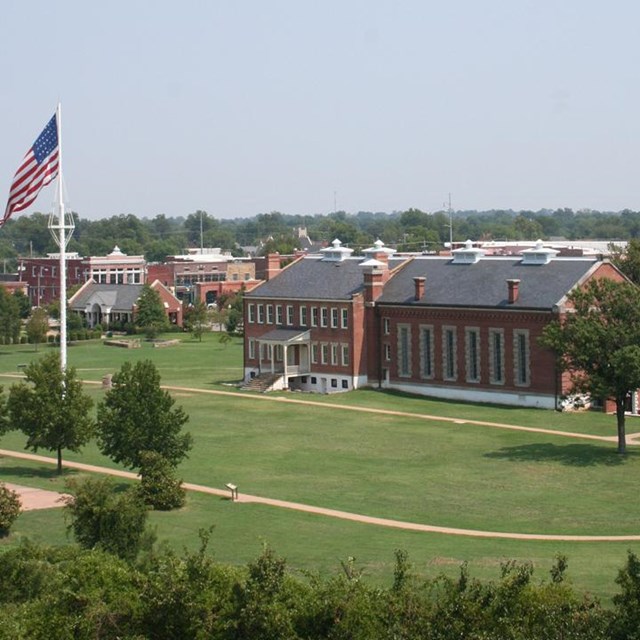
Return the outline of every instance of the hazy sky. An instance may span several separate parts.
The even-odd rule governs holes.
[[[635,0],[440,0],[216,0],[4,1],[0,29],[0,66],[3,88],[0,110],[0,187],[3,210],[12,176],[26,151],[61,102],[63,114],[63,163],[70,207],[86,219],[131,212],[139,216],[185,215],[201,208],[221,219],[277,210],[293,214],[327,213],[336,208],[348,211],[439,210],[451,191],[454,209],[571,207],[609,210],[640,209],[640,81],[640,4]],[[55,192],[50,185],[28,211],[48,211]]]

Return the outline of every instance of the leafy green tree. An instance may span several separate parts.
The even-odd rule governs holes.
[[[21,503],[18,494],[14,491],[6,487],[4,483],[0,483],[0,536],[6,535],[20,513],[21,509]]]
[[[31,312],[31,304],[29,299],[27,295],[20,289],[16,289],[13,294],[13,296],[17,302],[19,311],[20,318],[24,320],[28,318]]]
[[[623,250],[619,245],[610,245],[611,252],[611,261],[635,284],[640,286],[640,239],[631,239]]]
[[[171,510],[184,506],[186,499],[186,493],[180,480],[176,478],[174,467],[161,454],[151,451],[143,451],[141,455],[142,466],[140,471],[141,482],[138,488],[138,492],[143,502],[154,509],[161,510]]]
[[[8,293],[4,287],[0,287],[0,338],[4,344],[17,343],[19,339],[21,328],[20,310],[18,301],[16,297]]]
[[[148,285],[144,285],[140,296],[137,302],[137,307],[135,313],[135,325],[141,329],[149,339],[155,338],[161,331],[166,330],[168,326],[168,322],[160,294]]]
[[[22,382],[10,388],[8,400],[9,423],[11,428],[21,430],[27,437],[26,448],[37,452],[40,448],[57,452],[57,472],[62,473],[62,449],[78,452],[93,435],[94,423],[90,413],[93,403],[92,399],[86,395],[73,367],[68,367],[62,373],[59,355],[51,352],[39,360],[30,363],[25,369],[26,383]]]
[[[209,315],[206,305],[200,300],[196,300],[193,306],[188,307],[185,313],[184,324],[193,336],[200,341],[202,340],[202,336],[208,325]]]
[[[81,480],[75,479],[68,480],[67,485],[72,494],[66,500],[66,511],[70,521],[68,528],[73,534],[75,539],[83,548],[90,549],[99,548],[127,560],[133,560],[144,546],[148,548],[151,538],[145,532],[148,512],[144,502],[134,487],[123,491],[117,491],[111,478],[90,478]]]
[[[190,433],[182,433],[182,428],[188,420],[188,416],[181,407],[174,407],[174,400],[167,391],[161,389],[159,372],[150,360],[134,362],[126,362],[112,378],[112,388],[106,393],[103,401],[98,404],[97,423],[98,443],[102,452],[115,461],[133,469],[143,469],[144,452],[154,452],[161,455],[175,468],[186,455],[193,445]]]
[[[38,345],[46,340],[47,333],[49,328],[48,315],[46,309],[40,307],[34,309],[26,324],[26,331],[28,340],[31,344],[35,344],[36,352],[38,349]]]
[[[609,279],[593,279],[584,287],[569,294],[569,304],[574,308],[563,318],[545,327],[540,343],[556,352],[561,369],[569,373],[574,391],[588,394],[597,398],[614,398],[616,405],[618,452],[623,455],[626,451],[625,418],[625,405],[629,393],[640,387],[640,288],[628,282],[615,282]]]

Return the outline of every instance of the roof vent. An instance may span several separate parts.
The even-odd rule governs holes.
[[[473,246],[473,242],[468,239],[463,248],[457,249],[452,251],[453,257],[453,264],[474,264],[478,262],[483,255],[485,255],[485,251],[479,248]]]
[[[544,247],[542,240],[538,239],[534,248],[526,249],[521,252],[522,258],[521,264],[526,265],[541,265],[546,264],[559,253],[559,251],[548,247]]]
[[[342,247],[339,239],[335,239],[332,243],[332,246],[325,248],[320,251],[323,254],[322,261],[342,261],[347,258],[353,253],[353,249]]]

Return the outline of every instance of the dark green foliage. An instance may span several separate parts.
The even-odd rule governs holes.
[[[16,492],[8,488],[2,483],[0,483],[0,537],[7,535],[11,527],[17,518],[21,511],[21,503],[19,497]]]
[[[158,334],[168,328],[168,321],[160,295],[158,292],[152,289],[150,285],[144,285],[140,296],[136,304],[135,317],[135,325],[150,339],[156,338]]]
[[[174,400],[167,391],[161,389],[159,372],[151,361],[146,360],[133,363],[128,362],[113,376],[112,387],[98,406],[97,419],[98,442],[102,452],[117,462],[134,469],[142,469],[144,452],[156,452],[175,468],[186,455],[193,444],[190,433],[182,433],[182,428],[189,418],[181,407],[174,407]]]
[[[636,640],[639,636],[640,563],[632,553],[617,581],[623,590],[611,612],[603,610],[599,603],[577,596],[567,583],[534,581],[532,565],[505,562],[498,580],[483,583],[472,578],[464,565],[457,580],[440,576],[420,583],[410,578],[407,554],[396,553],[397,570],[393,585],[389,589],[368,585],[352,558],[345,562],[341,573],[331,577],[296,578],[287,573],[285,561],[266,546],[260,556],[244,570],[216,564],[207,551],[210,532],[201,532],[202,543],[198,552],[179,555],[167,550],[150,554],[141,564],[133,565],[101,551],[86,551],[73,547],[58,549],[24,544],[0,555],[0,638],[147,638],[156,640],[239,639],[369,640],[373,639],[484,640]]]
[[[148,548],[153,539],[145,531],[147,519],[147,508],[134,487],[124,491],[116,491],[113,480],[109,478],[88,478],[84,480],[69,480],[68,486],[73,495],[68,499],[65,507],[70,521],[68,528],[80,546],[87,549],[101,549],[126,560],[133,560],[143,548]]]
[[[196,300],[196,302],[185,310],[184,319],[184,326],[194,337],[200,341],[202,340],[202,336],[207,327],[209,314],[206,306],[201,300]]]
[[[43,308],[35,308],[26,323],[26,331],[29,343],[36,345],[36,351],[39,344],[46,341],[47,333],[49,328],[47,311]]]
[[[151,451],[143,451],[140,456],[142,465],[140,469],[141,480],[138,493],[145,504],[157,510],[170,510],[182,507],[186,500],[186,493],[182,485],[182,481],[176,478],[175,469],[161,454]]]
[[[27,542],[16,549],[0,554],[0,574],[4,577],[0,584],[0,639],[67,640],[71,638],[83,640],[127,638],[131,640],[138,637],[142,605],[138,592],[141,578],[137,571],[116,556],[95,550],[87,551],[74,547],[57,548],[36,546]]]
[[[12,294],[16,301],[18,306],[19,314],[20,318],[24,320],[28,318],[31,312],[31,304],[29,299],[27,295],[20,289],[16,289],[13,294]]]
[[[8,293],[4,287],[0,287],[0,338],[4,344],[18,343],[19,341],[21,327],[20,308],[18,300],[14,295]]]
[[[615,640],[640,640],[640,561],[634,553],[628,552],[626,566],[620,570],[615,581],[622,591],[613,598],[615,609],[615,615],[612,623],[610,639]]]
[[[11,387],[8,400],[9,420],[11,428],[23,431],[27,437],[26,448],[37,452],[39,448],[57,452],[58,462],[58,473],[62,471],[62,450],[79,451],[93,435],[94,424],[90,414],[93,402],[83,389],[82,384],[76,377],[75,368],[67,367],[65,373],[61,372],[59,354],[50,353],[39,360],[31,362],[25,369],[26,383],[22,382]]]
[[[556,352],[561,369],[569,372],[574,389],[579,392],[586,392],[599,399],[615,398],[618,428],[618,453],[626,452],[625,423],[625,404],[628,394],[640,386],[640,288],[628,282],[616,282],[604,278],[590,280],[585,287],[575,290],[568,298],[575,311],[567,314],[562,322],[556,321],[545,327],[540,343]]]
[[[640,285],[640,240],[636,238],[632,238],[628,243],[624,251],[614,245],[611,247],[612,251],[611,260],[635,285]]]

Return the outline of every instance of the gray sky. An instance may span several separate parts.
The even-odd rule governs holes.
[[[70,207],[86,219],[125,213],[178,216],[202,209],[221,219],[277,210],[293,214],[329,213],[336,207],[351,212],[441,208],[450,191],[455,209],[571,207],[607,210],[640,209],[637,157],[640,123],[640,3],[634,0],[446,0],[200,0],[112,0],[103,3],[86,0],[4,0],[0,30],[0,70],[4,88],[0,109],[0,188],[3,207],[14,170],[61,100],[63,112],[63,160]],[[29,210],[48,211],[55,191],[48,186]]]

